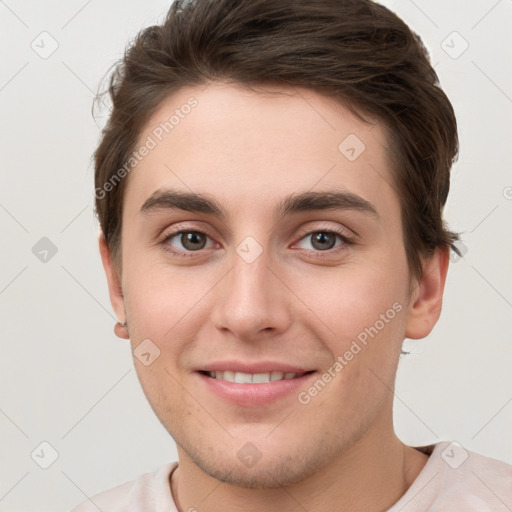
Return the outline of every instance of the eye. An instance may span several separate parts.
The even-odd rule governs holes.
[[[207,245],[209,239],[208,235],[202,232],[193,230],[183,230],[171,233],[165,236],[161,243],[163,244],[166,249],[175,254],[199,251],[216,245],[210,239],[210,245]]]
[[[166,234],[160,243],[165,250],[178,257],[190,257],[197,256],[203,250],[220,246],[205,233],[197,230],[183,229]],[[319,253],[329,253],[344,249],[345,246],[353,243],[350,237],[340,230],[340,231],[329,229],[318,229],[303,235],[297,245],[302,249]]]
[[[337,231],[329,230],[319,230],[317,231],[313,231],[305,235],[301,240],[302,243],[309,241],[310,247],[300,247],[309,250],[325,252],[347,244],[352,244],[352,240],[342,233]],[[342,242],[336,245],[337,239]]]

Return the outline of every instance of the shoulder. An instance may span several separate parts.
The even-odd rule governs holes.
[[[146,510],[171,512],[175,510],[169,485],[169,476],[177,466],[176,462],[163,465],[155,472],[142,474],[138,478],[97,494],[89,498],[77,507],[70,512],[103,512],[133,512]]]
[[[512,464],[457,447],[454,451],[447,442],[444,457],[448,459],[452,456],[452,450],[456,453],[457,448],[461,453],[461,461],[451,465],[447,463],[444,479],[452,490],[447,490],[447,495],[457,496],[461,493],[465,493],[465,498],[468,506],[472,506],[471,510],[476,510],[480,512],[500,510],[509,510],[512,505]]]
[[[404,512],[422,512],[428,510],[463,510],[467,512],[494,512],[512,510],[512,465],[502,461],[476,453],[466,449],[456,442],[441,442],[434,445],[415,448],[430,455],[426,465],[403,497],[388,512],[394,512],[400,510]]]

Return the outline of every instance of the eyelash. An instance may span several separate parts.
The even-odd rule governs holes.
[[[318,233],[330,234],[337,235],[343,243],[337,247],[323,251],[313,251],[315,257],[321,258],[325,255],[328,256],[343,250],[345,246],[355,244],[354,240],[343,231],[330,228],[328,229],[317,228],[317,229],[304,233],[300,238],[299,242],[311,235]],[[176,236],[185,233],[197,233],[212,238],[206,233],[196,229],[189,229],[185,228],[166,234],[159,243],[162,245],[164,250],[177,257],[193,257],[200,253],[205,249],[201,249],[196,251],[185,251],[183,252],[175,250],[168,242]]]

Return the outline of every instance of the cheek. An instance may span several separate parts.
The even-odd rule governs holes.
[[[294,277],[294,290],[303,303],[304,317],[317,326],[316,331],[327,339],[333,340],[333,350],[342,351],[347,350],[347,343],[356,339],[358,335],[377,323],[377,329],[386,337],[395,335],[401,324],[403,315],[398,313],[405,311],[404,294],[406,276],[403,267],[382,261],[377,264],[356,264],[337,268],[327,274],[324,268],[307,276],[303,274]]]
[[[194,273],[188,269],[172,268],[168,265],[156,263],[151,265],[140,264],[132,267],[134,271],[127,275],[126,297],[130,316],[133,320],[132,324],[137,330],[139,335],[150,337],[160,340],[168,335],[172,329],[180,327],[187,323],[183,321],[192,313],[201,309],[201,301],[207,293],[215,284],[215,278],[206,271],[199,273],[197,269]]]
[[[150,366],[145,366],[137,361],[135,363],[138,378],[144,393],[149,403],[157,417],[166,420],[164,426],[172,429],[173,425],[179,424],[186,418],[192,416],[197,417],[196,424],[200,417],[197,410],[199,406],[195,401],[191,400],[172,365],[162,357],[158,357]]]

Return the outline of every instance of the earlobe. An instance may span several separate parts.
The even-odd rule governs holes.
[[[103,266],[106,275],[110,299],[112,306],[117,317],[121,322],[125,322],[125,308],[121,280],[113,264],[111,251],[105,239],[103,232],[100,232],[99,237],[99,248]],[[126,328],[126,324],[123,325],[120,323],[115,326],[114,331],[118,337],[128,339],[128,333]]]
[[[405,334],[405,338],[416,339],[420,339],[426,337],[432,330],[439,319],[442,307],[442,302],[447,272],[449,264],[449,246],[437,247],[431,258],[423,262],[423,275],[416,288],[412,293],[412,300],[408,307],[408,315]]]

